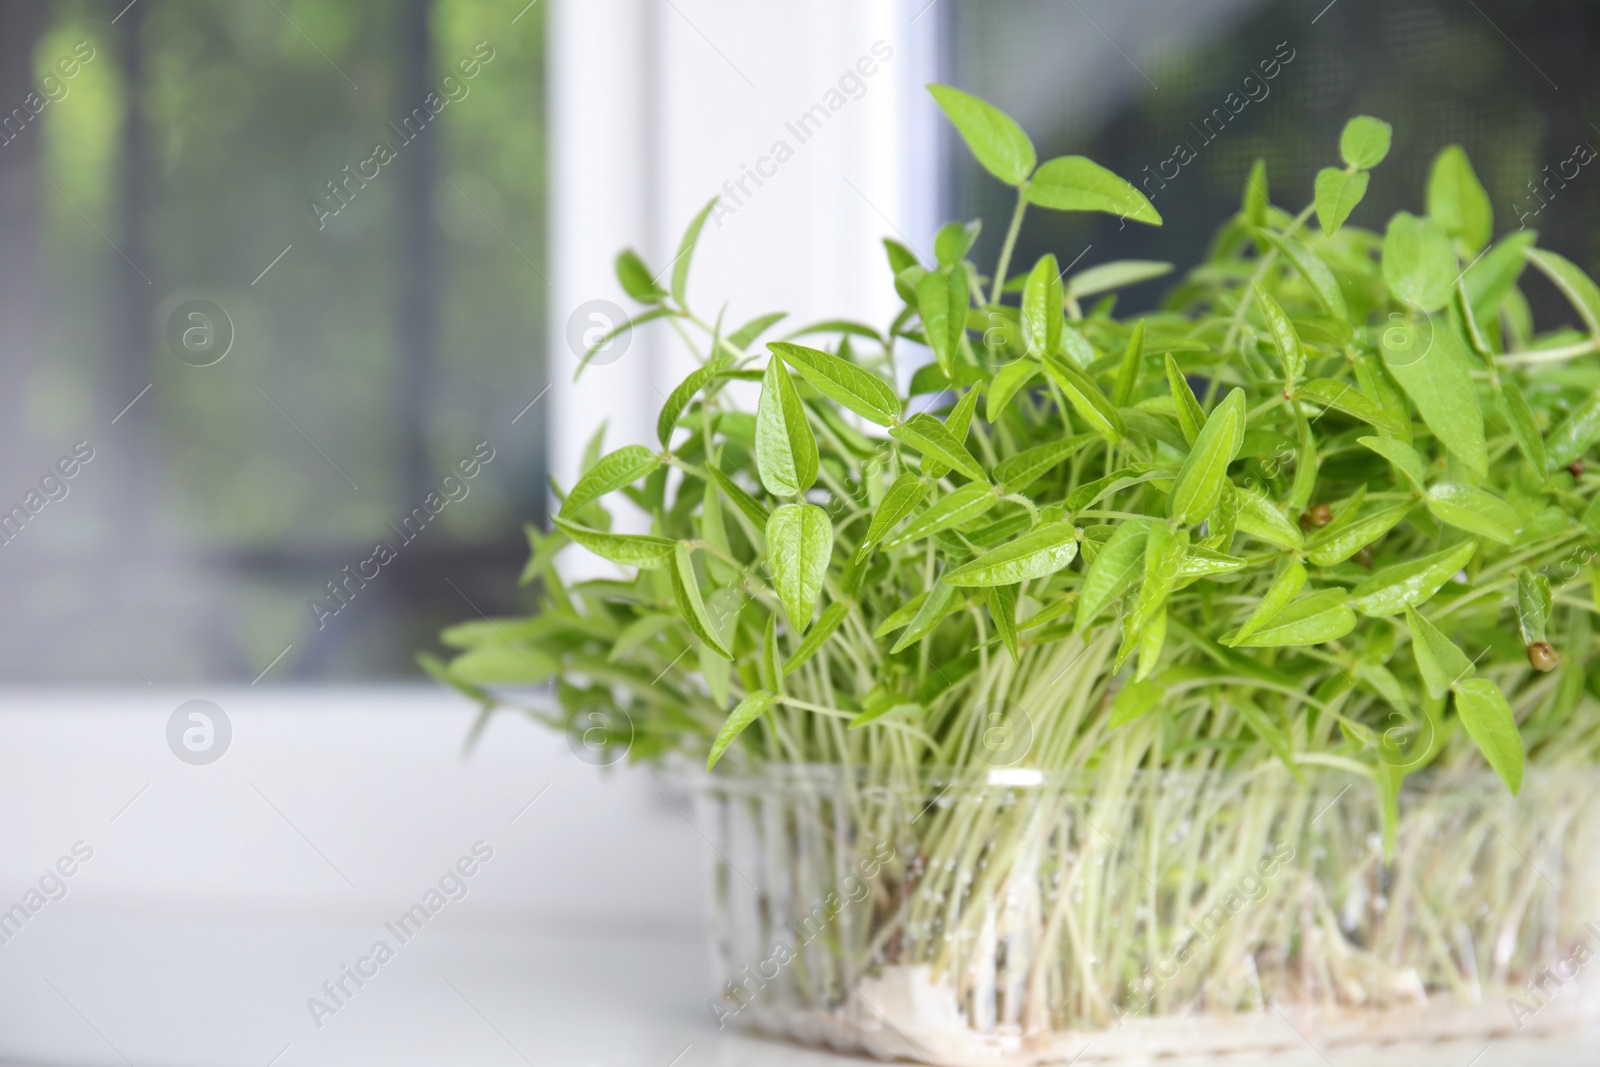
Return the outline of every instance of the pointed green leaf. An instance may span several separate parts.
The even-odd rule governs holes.
[[[997,108],[975,96],[950,86],[934,84],[927,86],[930,92],[960,133],[979,163],[994,176],[1006,184],[1018,187],[1028,180],[1034,169],[1037,157],[1031,141],[1016,122]]]
[[[958,265],[946,272],[932,271],[925,273],[917,285],[917,304],[927,342],[934,352],[938,363],[948,376],[953,375],[957,364],[970,300],[965,269]]]
[[[1582,269],[1558,254],[1547,250],[1529,247],[1524,250],[1525,257],[1554,283],[1580,315],[1591,337],[1600,337],[1600,290]]]
[[[995,480],[1008,493],[1021,492],[1043,475],[1080,450],[1096,437],[1091,434],[1080,434],[1062,438],[1018,452],[997,464],[993,471]]]
[[[997,632],[1015,663],[1020,659],[1017,628],[1015,616],[1016,610],[1017,587],[1013,585],[999,585],[984,588],[984,596],[986,605],[995,624]]]
[[[647,569],[664,566],[668,561],[677,543],[670,539],[655,536],[614,534],[581,526],[557,516],[553,520],[555,525],[576,543],[603,558],[620,564]]]
[[[721,197],[713,197],[692,220],[681,239],[679,249],[674,261],[671,283],[671,292],[674,299],[681,306],[685,303],[687,281],[692,257],[705,221]]]
[[[1486,475],[1488,464],[1482,414],[1470,365],[1452,326],[1443,318],[1430,319],[1431,342],[1419,356],[1412,348],[1409,355],[1400,355],[1386,348],[1384,354],[1386,366],[1416,407],[1424,422],[1453,455],[1479,476]]]
[[[1471,679],[1455,686],[1455,708],[1467,732],[1483,753],[1486,759],[1514,796],[1520,792],[1524,772],[1525,752],[1513,713],[1503,693],[1495,683],[1488,679]]]
[[[688,547],[679,542],[671,556],[669,570],[674,599],[682,616],[692,632],[709,648],[724,659],[732,659],[732,655],[717,637],[699,588]]]
[[[631,249],[626,249],[616,258],[616,273],[620,283],[627,294],[640,303],[649,304],[659,303],[667,294],[660,288],[638,254]]]
[[[1040,165],[1026,191],[1028,201],[1050,209],[1066,211],[1098,211],[1153,225],[1160,225],[1163,219],[1146,197],[1130,183],[1107,169],[1082,156],[1062,156]]]
[[[1171,353],[1164,356],[1167,377],[1181,431],[1187,443],[1192,446],[1206,420],[1206,416],[1186,378]]]
[[[1202,545],[1191,545],[1182,562],[1179,572],[1180,587],[1199,579],[1225,573],[1229,573],[1242,569],[1247,563],[1243,558],[1228,555]]]
[[[832,526],[826,512],[816,505],[785,504],[774,509],[766,527],[767,553],[774,585],[791,627],[798,633],[803,633],[809,626],[822,585],[832,550]]]
[[[1519,450],[1536,474],[1544,475],[1548,466],[1548,456],[1544,440],[1537,426],[1534,415],[1521,390],[1514,382],[1503,378],[1501,382],[1501,395],[1510,428]]]
[[[1297,384],[1294,393],[1295,398],[1337,410],[1387,432],[1397,432],[1398,425],[1393,417],[1377,402],[1349,383],[1331,379],[1314,379]]]
[[[989,388],[986,410],[986,417],[989,422],[996,422],[1018,392],[1041,371],[1040,362],[1027,359],[1020,359],[1004,365],[996,374]]]
[[[1118,526],[1089,567],[1080,590],[1074,629],[1080,632],[1106,607],[1124,591],[1139,572],[1152,524],[1150,520],[1128,520]]]
[[[991,509],[999,502],[999,498],[988,484],[972,481],[943,496],[896,535],[884,542],[886,548],[893,548],[930,536],[943,530],[965,526]]]
[[[1235,647],[1280,647],[1318,644],[1345,636],[1355,628],[1358,618],[1348,605],[1348,593],[1339,589],[1324,589],[1312,593],[1283,607],[1276,615],[1245,637],[1232,636],[1231,644]]]
[[[771,690],[781,692],[781,657],[779,652],[776,633],[777,613],[769,613],[763,633],[761,666],[760,671],[762,686]]]
[[[1283,548],[1296,549],[1303,547],[1304,538],[1297,526],[1292,522],[1257,489],[1237,489],[1237,496],[1239,505],[1236,521],[1239,531]]]
[[[1412,637],[1413,653],[1420,676],[1429,695],[1436,700],[1442,699],[1454,684],[1471,677],[1475,672],[1475,666],[1463,651],[1412,607],[1406,606],[1405,613]]]
[[[1429,216],[1439,222],[1450,235],[1460,241],[1468,257],[1477,255],[1492,238],[1493,214],[1488,194],[1477,177],[1463,148],[1454,144],[1445,147],[1434,160],[1427,188],[1427,211]]]
[[[1600,437],[1600,391],[1596,391],[1550,432],[1547,451],[1547,461],[1554,467],[1566,467],[1585,454]]]
[[[1337,232],[1366,193],[1370,178],[1365,171],[1350,172],[1329,166],[1318,172],[1315,182],[1314,203],[1319,223],[1325,235],[1330,236]]]
[[[1028,356],[1036,358],[1058,351],[1062,329],[1063,290],[1058,263],[1054,254],[1047,254],[1038,261],[1028,277],[1023,292],[1021,307],[1022,335]]]
[[[791,674],[816,654],[824,644],[839,628],[849,611],[849,603],[837,601],[828,606],[783,666],[784,676]]]
[[[854,557],[858,562],[865,559],[886,534],[915,509],[927,492],[927,485],[914,474],[903,471],[885,493],[871,521],[866,535],[857,549]]]
[[[936,234],[934,244],[935,259],[940,265],[948,267],[960,263],[968,254],[981,231],[981,219],[965,223],[951,221],[942,226]],[[915,264],[916,260],[913,253],[901,268]]]
[[[1307,558],[1316,566],[1331,567],[1350,558],[1363,548],[1374,543],[1406,517],[1414,505],[1411,500],[1388,507],[1365,517],[1351,519],[1349,523],[1336,529],[1330,525],[1305,543]]]
[[[902,425],[891,428],[891,436],[921,453],[927,459],[934,459],[960,472],[975,482],[985,481],[983,470],[962,442],[953,435],[946,425],[927,413],[916,413]]]
[[[899,638],[891,649],[891,654],[897,654],[931,632],[946,615],[957,591],[956,587],[939,583],[929,592]]]
[[[729,335],[726,342],[737,349],[745,349],[767,330],[787,316],[788,312],[771,312],[754,318]]]
[[[1302,342],[1282,308],[1260,284],[1256,282],[1254,289],[1257,303],[1261,307],[1278,350],[1283,368],[1286,385],[1291,388],[1296,380],[1304,377],[1306,359],[1305,350]]]
[[[712,745],[707,758],[706,769],[710,770],[720,759],[732,742],[751,724],[777,702],[779,698],[774,694],[765,690],[758,690],[745,697],[732,711],[720,729]]]
[[[1419,491],[1425,490],[1425,467],[1420,455],[1410,446],[1392,437],[1359,437],[1358,442],[1388,460]]]
[[[975,413],[981,390],[975,387],[967,390],[946,417],[943,424],[955,441],[964,443],[970,431],[971,419]],[[949,473],[949,466],[931,460],[924,460],[923,471],[927,477],[937,480]]]
[[[683,412],[695,395],[734,361],[727,356],[712,360],[689,374],[673,391],[664,404],[657,421],[658,439],[664,448],[670,447],[671,436]]]
[[[714,466],[708,466],[707,471],[711,479],[753,526],[758,530],[764,529],[769,513],[765,507],[736,483]]]
[[[1132,286],[1170,273],[1174,268],[1173,264],[1159,261],[1137,260],[1119,260],[1098,264],[1080,271],[1067,280],[1066,294],[1078,299]]]
[[[1351,592],[1353,606],[1365,615],[1379,617],[1397,614],[1407,606],[1417,606],[1425,602],[1470,561],[1477,548],[1477,542],[1467,541],[1434,554],[1386,568],[1359,583]]]
[[[1228,467],[1238,453],[1245,414],[1243,389],[1235,389],[1214,409],[1196,438],[1193,448],[1174,479],[1168,502],[1168,513],[1178,523],[1197,522],[1209,515],[1218,502]]]
[[[1118,371],[1111,400],[1113,405],[1118,408],[1126,407],[1131,401],[1142,364],[1144,353],[1145,321],[1141,318],[1133,328]]]
[[[1110,719],[1107,724],[1107,729],[1114,729],[1139,719],[1159,705],[1166,689],[1159,679],[1141,681],[1137,680],[1124,685],[1112,702]]]
[[[816,479],[818,466],[817,445],[802,403],[790,377],[779,358],[773,357],[768,361],[757,406],[756,427],[756,453],[757,469],[763,486],[774,496],[787,497],[798,495],[810,487]]]
[[[1383,244],[1382,267],[1385,282],[1395,297],[1428,312],[1438,311],[1449,303],[1453,286],[1459,270],[1447,233],[1437,222],[1399,211],[1390,219]]]
[[[1307,575],[1304,566],[1292,560],[1278,574],[1246,622],[1230,635],[1223,638],[1221,643],[1232,646],[1249,637],[1273,621],[1299,593],[1306,583]]]
[[[1046,373],[1060,387],[1075,411],[1094,431],[1113,443],[1121,443],[1127,429],[1116,407],[1097,385],[1078,371],[1048,356],[1042,363]]]
[[[598,461],[585,472],[563,502],[560,513],[563,517],[570,517],[588,504],[608,493],[632,484],[660,466],[660,458],[642,446],[630,445],[609,454]]]
[[[1550,581],[1544,574],[1525,568],[1518,571],[1518,603],[1519,629],[1523,642],[1529,645],[1547,640],[1546,630],[1553,603]]]
[[[1358,115],[1349,120],[1341,133],[1340,146],[1341,156],[1347,165],[1362,170],[1369,170],[1381,163],[1388,153],[1392,136],[1392,126],[1384,121],[1367,115]]]
[[[803,378],[820,392],[849,410],[878,425],[888,427],[898,420],[902,406],[892,387],[877,376],[839,357],[821,350],[785,342],[773,342],[768,345],[769,350],[799,371]]]
[[[1295,267],[1327,314],[1341,320],[1348,318],[1348,306],[1333,270],[1318,253],[1302,241],[1281,235],[1269,229],[1257,229],[1257,235],[1273,246]]]
[[[1425,499],[1429,511],[1440,521],[1475,534],[1506,544],[1513,543],[1522,525],[1521,519],[1511,507],[1494,495],[1472,486],[1456,483],[1442,483],[1430,488]]]
[[[942,580],[948,584],[966,587],[989,587],[1014,584],[1053,573],[1067,566],[1075,558],[1077,551],[1076,533],[1072,526],[1060,523],[1051,523],[995,548],[945,574]]]

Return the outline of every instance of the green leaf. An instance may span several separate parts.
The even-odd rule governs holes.
[[[767,330],[787,316],[788,312],[772,312],[755,317],[735,331],[727,339],[727,343],[738,349],[745,349]]]
[[[1359,443],[1388,460],[1419,491],[1425,490],[1425,466],[1419,454],[1409,445],[1394,438],[1369,436],[1358,438]]]
[[[1312,593],[1287,605],[1268,621],[1244,638],[1234,635],[1231,644],[1237,647],[1280,647],[1318,644],[1345,636],[1355,628],[1357,619],[1348,602],[1348,593],[1339,589],[1324,589]]]
[[[1396,421],[1379,404],[1351,384],[1333,379],[1315,379],[1297,384],[1294,393],[1295,399],[1308,401],[1337,410],[1383,430],[1392,431],[1397,429]]]
[[[1330,236],[1337,232],[1363,198],[1368,188],[1369,176],[1365,171],[1350,172],[1329,166],[1318,172],[1315,182],[1314,203],[1319,223],[1325,235]]]
[[[1117,260],[1096,265],[1080,271],[1066,281],[1066,294],[1077,299],[1132,286],[1170,273],[1174,268],[1173,264],[1160,261],[1136,260]]]
[[[1149,520],[1127,520],[1116,528],[1087,571],[1079,596],[1074,630],[1081,632],[1107,606],[1126,589],[1138,572],[1153,523]]]
[[[1016,615],[1017,585],[1001,585],[984,588],[985,602],[1000,637],[1015,663],[1020,660]]]
[[[857,562],[865,559],[886,534],[915,509],[927,492],[927,484],[915,475],[903,471],[885,493],[871,521],[866,535],[856,550],[854,557]]]
[[[1546,631],[1553,604],[1550,580],[1543,574],[1524,567],[1517,574],[1519,629],[1524,644],[1532,644],[1547,641]]]
[[[754,527],[759,530],[764,529],[769,513],[763,505],[714,466],[708,466],[707,472],[719,488]]]
[[[776,632],[777,622],[777,613],[768,613],[763,633],[760,675],[763,688],[781,692],[781,658],[778,648]]]
[[[767,345],[770,351],[800,372],[801,376],[825,396],[849,410],[878,425],[888,427],[898,420],[902,406],[892,387],[877,376],[839,357],[821,350],[785,342],[774,342]]]
[[[957,265],[947,272],[928,271],[917,285],[918,311],[923,322],[924,334],[941,368],[949,376],[953,375],[957,363],[970,300],[965,269]]]
[[[689,548],[680,541],[670,557],[669,571],[674,599],[682,616],[692,632],[709,648],[723,659],[733,659],[732,655],[718,638],[705,606],[694,571]]]
[[[943,425],[955,441],[964,443],[970,431],[971,420],[975,412],[981,391],[974,387],[965,393],[945,418]],[[923,466],[924,475],[932,479],[940,479],[950,472],[948,466],[928,459]]]
[[[1041,371],[1040,362],[1027,359],[1020,359],[1004,365],[996,374],[989,388],[986,410],[986,418],[991,423],[996,421],[1018,392]]]
[[[1214,409],[1196,438],[1193,448],[1174,479],[1168,502],[1168,514],[1178,523],[1197,522],[1209,515],[1218,502],[1228,466],[1238,454],[1246,415],[1243,390],[1236,388]]]
[[[1293,751],[1289,740],[1268,714],[1251,701],[1235,695],[1229,702],[1254,733],[1271,748],[1278,757],[1299,777],[1299,772],[1293,758]]]
[[[1257,229],[1257,235],[1277,249],[1293,265],[1312,291],[1318,302],[1329,315],[1342,320],[1349,318],[1347,302],[1332,269],[1317,252],[1302,242],[1267,229]]]
[[[670,447],[671,436],[682,413],[694,396],[722,371],[734,362],[732,358],[722,357],[710,361],[689,374],[673,391],[664,404],[657,421],[658,439],[664,448]]]
[[[1554,283],[1577,311],[1591,337],[1600,337],[1600,290],[1584,271],[1567,259],[1551,251],[1529,247],[1524,250],[1525,257]]]
[[[1022,336],[1028,355],[1036,358],[1058,351],[1062,329],[1063,290],[1058,262],[1052,253],[1040,258],[1028,276],[1023,292],[1021,307]]]
[[[1406,606],[1405,613],[1412,637],[1413,655],[1425,688],[1431,698],[1441,700],[1453,685],[1475,674],[1475,666],[1463,651],[1412,607]]]
[[[1330,525],[1305,543],[1307,558],[1316,566],[1329,567],[1348,559],[1362,548],[1375,542],[1401,521],[1412,510],[1413,502],[1407,501],[1384,509],[1362,518],[1354,518],[1351,522],[1336,529]]]
[[[482,685],[542,683],[561,674],[561,664],[537,648],[501,642],[472,649],[452,659],[446,669],[449,679],[462,683]]]
[[[808,628],[822,587],[832,549],[832,526],[826,512],[816,505],[785,504],[774,509],[766,527],[767,553],[775,588],[792,629],[801,634]]]
[[[1257,303],[1261,308],[1279,352],[1283,367],[1286,386],[1291,387],[1296,380],[1304,376],[1306,360],[1305,350],[1302,342],[1282,308],[1259,283],[1254,283],[1254,290]]]
[[[1537,240],[1537,231],[1521,230],[1507,235],[1479,257],[1463,274],[1462,281],[1475,316],[1482,323],[1495,318],[1506,298],[1513,290],[1527,263],[1524,252]]]
[[[1018,452],[997,464],[993,471],[996,482],[1008,493],[1021,492],[1043,475],[1080,450],[1096,437],[1091,434],[1080,434],[1062,438]]]
[[[1121,177],[1083,156],[1062,156],[1040,165],[1026,191],[1028,201],[1050,209],[1066,211],[1100,211],[1147,224],[1160,225],[1163,219],[1146,197]]]
[[[1241,570],[1246,564],[1246,560],[1215,551],[1202,545],[1191,545],[1183,560],[1179,571],[1180,587],[1200,578]]]
[[[921,452],[926,459],[934,459],[959,472],[976,482],[986,481],[983,470],[962,442],[953,435],[946,425],[927,413],[917,413],[901,425],[891,429],[891,437]]]
[[[934,84],[927,86],[930,92],[960,133],[979,163],[995,177],[1011,186],[1021,186],[1033,173],[1037,158],[1033,144],[1018,124],[999,109],[977,97],[950,86]]]
[[[657,304],[667,295],[656,283],[652,275],[636,252],[631,249],[625,249],[616,259],[616,273],[619,281],[625,292],[636,301],[646,304]]]
[[[981,230],[981,220],[973,220],[967,223],[949,222],[942,226],[936,234],[934,245],[935,259],[940,265],[948,267],[961,263],[972,247]],[[916,264],[915,255],[911,255],[910,259],[897,269]]]
[[[988,484],[972,481],[943,496],[896,535],[885,542],[885,547],[891,548],[930,536],[943,530],[967,525],[999,503],[999,498]]]
[[[588,504],[610,492],[632,484],[657,468],[661,461],[657,456],[642,446],[630,445],[613,452],[602,458],[585,472],[563,502],[560,513],[563,517],[570,517]]]
[[[1519,387],[1509,379],[1501,378],[1501,395],[1511,431],[1521,453],[1535,472],[1542,476],[1548,470],[1548,456],[1544,440],[1537,426],[1534,415]],[[1600,425],[1595,432],[1600,433]]]
[[[1303,545],[1303,536],[1297,526],[1292,522],[1257,489],[1238,489],[1237,494],[1239,506],[1236,522],[1238,530],[1271,544],[1290,549],[1300,549]]]
[[[1094,431],[1113,443],[1120,443],[1127,430],[1116,407],[1097,385],[1075,369],[1047,357],[1042,364],[1046,373],[1062,390],[1076,412]]]
[[[1600,392],[1596,392],[1551,431],[1548,447],[1548,461],[1552,466],[1565,467],[1585,454],[1600,437]]]
[[[1359,115],[1349,120],[1342,131],[1340,141],[1340,154],[1347,165],[1362,170],[1369,170],[1381,163],[1388,154],[1391,142],[1392,128],[1388,122],[1369,116]]]
[[[957,591],[956,587],[939,583],[928,593],[915,614],[891,649],[891,654],[897,654],[931,632],[943,618]]]
[[[767,690],[757,690],[746,697],[733,709],[714,740],[707,758],[706,767],[708,771],[717,763],[730,745],[743,731],[777,702],[779,698]]]
[[[1144,353],[1145,321],[1141,318],[1133,328],[1118,371],[1111,400],[1113,405],[1119,409],[1127,406],[1131,400],[1142,364]]]
[[[553,520],[554,524],[574,542],[603,558],[620,564],[647,569],[665,566],[678,542],[658,536],[613,534],[584,527],[557,516]]]
[[[1435,158],[1427,186],[1427,211],[1429,216],[1439,222],[1450,235],[1458,240],[1469,257],[1477,255],[1488,243],[1492,236],[1493,214],[1488,194],[1477,177],[1463,148],[1453,144],[1445,147]]]
[[[685,302],[687,280],[691,262],[703,225],[721,197],[712,197],[692,220],[681,239],[677,255],[674,260],[671,283],[671,293],[674,299],[681,307]]]
[[[1299,511],[1305,508],[1314,494],[1319,470],[1317,441],[1309,422],[1297,403],[1291,401],[1298,437],[1295,455],[1295,471],[1287,504],[1290,510]]]
[[[1353,606],[1365,615],[1379,617],[1397,614],[1407,606],[1415,607],[1425,602],[1469,562],[1477,549],[1476,541],[1467,541],[1434,554],[1386,568],[1359,583],[1351,592]]]
[[[1456,483],[1440,483],[1431,488],[1425,498],[1428,510],[1440,521],[1475,534],[1506,544],[1512,544],[1522,525],[1520,518],[1511,507],[1494,495],[1472,486]]]
[[[1393,296],[1427,312],[1439,311],[1449,303],[1458,268],[1448,235],[1442,226],[1432,219],[1419,218],[1406,212],[1398,212],[1390,220],[1385,235],[1382,257],[1383,278]]]
[[[771,495],[782,497],[796,496],[810,487],[816,479],[818,467],[817,445],[802,403],[790,377],[779,358],[770,358],[763,378],[756,416],[756,460],[761,482]]]
[[[1134,681],[1124,685],[1112,702],[1110,719],[1107,724],[1107,729],[1114,729],[1135,721],[1157,707],[1165,693],[1166,687],[1159,678],[1154,680]]]
[[[1275,619],[1301,591],[1307,580],[1307,574],[1303,565],[1296,561],[1290,561],[1278,574],[1244,624],[1231,634],[1222,638],[1221,643],[1231,646],[1251,636]]]
[[[1404,356],[1386,347],[1383,355],[1386,366],[1416,407],[1424,422],[1454,456],[1480,477],[1487,475],[1488,463],[1482,414],[1470,365],[1453,328],[1445,319],[1429,319],[1431,342],[1419,356],[1413,345]]]
[[[1167,377],[1181,431],[1187,443],[1192,446],[1206,419],[1204,411],[1174,357],[1169,353],[1164,356]]]
[[[1488,679],[1472,679],[1455,685],[1455,708],[1468,734],[1483,753],[1486,759],[1514,796],[1520,792],[1524,772],[1525,752],[1513,713],[1503,693],[1494,682]]]
[[[783,666],[784,676],[791,674],[816,654],[827,640],[837,631],[849,611],[849,603],[837,601],[828,605],[819,618],[815,626],[811,628]]]
[[[951,585],[967,587],[990,587],[1015,584],[1054,573],[1070,564],[1077,554],[1076,532],[1072,526],[1060,523],[1051,523],[993,549],[945,574],[942,581]]]
[[[1256,158],[1247,177],[1241,200],[1240,216],[1247,225],[1258,229],[1266,225],[1270,201],[1266,162],[1264,158]]]
[[[1164,624],[1166,601],[1180,574],[1183,561],[1189,549],[1189,532],[1184,529],[1174,530],[1165,523],[1152,522],[1147,535],[1143,563],[1142,579],[1133,610],[1124,620],[1124,636],[1113,667],[1117,670],[1138,645],[1146,627],[1159,618]],[[1154,653],[1159,653],[1159,644]],[[1153,664],[1154,654],[1149,659]]]

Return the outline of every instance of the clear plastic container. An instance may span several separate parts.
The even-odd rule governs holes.
[[[1579,1024],[1593,1015],[1600,963],[1600,773],[1533,769],[1519,799],[1490,774],[1416,776],[1401,791],[1392,860],[1386,863],[1380,800],[1370,782],[1349,773],[1306,767],[1303,782],[1274,764],[1243,771],[1062,777],[1009,767],[951,779],[840,767],[768,766],[754,776],[695,776],[699,824],[712,837],[715,952],[721,985],[706,1004],[719,1023],[848,1051],[946,1064],[1022,1064],[1316,1047],[1542,1033]]]

